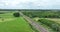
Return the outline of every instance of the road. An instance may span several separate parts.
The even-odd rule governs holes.
[[[26,16],[21,12],[20,11],[20,15],[23,16],[24,19],[28,21],[28,23],[29,23],[34,27],[40,32],[49,32],[49,31],[45,29],[45,28],[41,26],[36,22],[34,21],[30,18]]]

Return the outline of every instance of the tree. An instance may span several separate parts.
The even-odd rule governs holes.
[[[17,12],[12,15],[15,17],[19,17],[21,15],[19,14],[21,13]]]

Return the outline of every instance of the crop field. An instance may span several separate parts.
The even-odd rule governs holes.
[[[53,21],[59,24],[60,24],[60,18],[34,18],[35,21],[38,21],[40,19],[45,19]]]
[[[60,24],[60,18],[44,18],[52,21],[53,21]]]
[[[5,14],[0,14],[0,32],[34,32],[30,26],[23,18],[24,17],[15,17],[14,18],[13,13],[3,13]]]

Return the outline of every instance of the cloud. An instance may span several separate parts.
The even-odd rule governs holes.
[[[21,9],[25,8],[28,9],[32,9],[30,8],[35,9],[42,9],[40,8],[45,9],[51,9],[60,8],[60,0],[0,0],[0,8],[14,8],[18,9],[16,8]]]
[[[13,6],[18,4],[19,2],[17,1],[13,1],[9,0],[10,1],[4,0],[0,2],[7,6]]]

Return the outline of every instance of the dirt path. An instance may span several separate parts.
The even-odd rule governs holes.
[[[24,14],[20,12],[20,15],[23,16],[24,19],[28,21],[28,23],[29,23],[34,27],[40,32],[49,32],[49,31],[45,29],[45,28],[41,26],[30,18],[24,15],[22,15]]]

